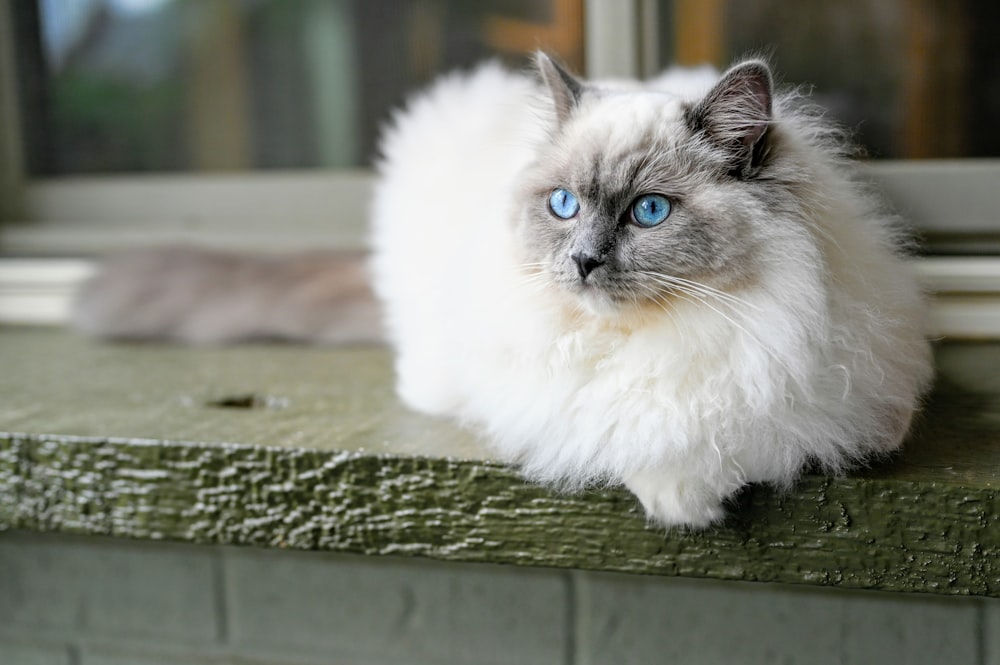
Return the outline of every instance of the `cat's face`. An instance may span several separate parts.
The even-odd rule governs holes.
[[[526,178],[521,201],[523,212],[519,229],[531,265],[539,266],[558,287],[574,294],[587,309],[597,312],[617,311],[628,306],[666,305],[669,298],[704,298],[703,286],[724,290],[753,278],[754,255],[763,239],[758,231],[764,204],[748,190],[747,182],[766,159],[765,136],[770,115],[770,79],[766,69],[757,63],[726,75],[698,105],[662,93],[645,91],[604,91],[587,89],[546,60],[539,63],[555,101],[559,122]]]

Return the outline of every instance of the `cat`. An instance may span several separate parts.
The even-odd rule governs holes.
[[[933,374],[921,292],[905,260],[905,234],[854,175],[844,139],[795,93],[778,91],[766,61],[745,59],[725,71],[673,70],[648,82],[580,80],[551,57],[539,52],[534,74],[509,71],[495,63],[444,77],[396,113],[384,132],[371,214],[372,286],[384,313],[384,334],[394,350],[398,394],[413,409],[450,418],[483,434],[499,456],[517,466],[530,479],[567,490],[622,484],[637,496],[649,520],[664,527],[703,528],[724,520],[726,502],[749,482],[787,487],[811,464],[836,473],[900,447]],[[129,313],[107,304],[107,288],[85,290],[77,316],[94,333],[116,318],[119,336],[134,336]],[[265,324],[212,326],[214,340],[251,335]],[[140,282],[134,271],[100,275],[96,284]],[[183,319],[184,306],[170,315]]]

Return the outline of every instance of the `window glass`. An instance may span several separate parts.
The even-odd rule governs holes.
[[[787,83],[812,85],[813,98],[848,128],[872,158],[900,158],[1000,157],[1000,35],[1000,4],[992,0],[956,0],[948,3],[923,0],[665,0],[657,4],[660,64],[712,62],[720,67],[745,54],[764,54]]]
[[[344,167],[369,163],[379,127],[390,109],[439,72],[493,56],[524,64],[523,54],[540,46],[556,51],[575,68],[582,68],[583,38],[582,0],[490,0],[472,3],[465,0],[26,0],[12,4],[28,176],[82,174]]]

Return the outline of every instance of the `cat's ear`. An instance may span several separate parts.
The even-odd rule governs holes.
[[[714,143],[728,152],[732,159],[732,172],[740,177],[747,177],[767,154],[768,130],[772,120],[773,79],[769,67],[764,62],[754,60],[738,64],[729,69],[707,95],[686,113],[687,122],[693,131],[703,133]]]
[[[557,119],[560,125],[566,120],[578,104],[584,89],[584,84],[575,77],[551,57],[539,50],[536,54],[536,64],[542,79],[549,91],[553,101]]]

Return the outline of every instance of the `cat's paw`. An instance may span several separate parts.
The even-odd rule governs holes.
[[[705,528],[724,519],[726,513],[722,505],[726,495],[708,483],[698,479],[680,478],[667,474],[652,472],[643,472],[626,479],[625,486],[636,495],[650,520],[664,527],[684,527],[696,529]]]

